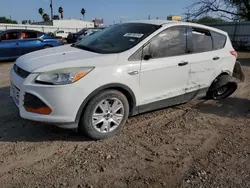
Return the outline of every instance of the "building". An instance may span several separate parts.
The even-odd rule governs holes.
[[[174,21],[181,21],[181,16],[175,16],[171,15],[167,17],[167,20]]]
[[[69,19],[66,19],[62,20],[53,20],[46,22],[35,22],[31,24],[33,25],[17,24],[1,24],[0,22],[0,30],[11,29],[28,29],[35,30],[43,32],[55,32],[59,30],[63,30],[65,32],[70,32],[74,33],[79,31],[83,29],[84,28],[92,28],[95,26],[94,22],[79,20]]]
[[[41,25],[52,26],[58,28],[62,28],[75,29],[90,28],[94,27],[94,22],[80,20],[72,19],[65,19],[61,20],[53,20],[45,22],[44,21],[40,22],[35,22],[31,24],[34,25]]]

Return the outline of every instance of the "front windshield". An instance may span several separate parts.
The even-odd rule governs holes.
[[[127,50],[130,49],[140,42],[159,28],[160,26],[148,24],[136,23],[126,23],[122,24],[114,25],[101,31],[97,32],[93,35],[86,37],[79,41],[75,44],[75,47],[94,52],[99,53],[119,53]]]

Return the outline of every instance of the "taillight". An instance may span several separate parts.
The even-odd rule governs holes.
[[[238,55],[236,51],[230,51],[231,55],[235,56],[237,58]]]

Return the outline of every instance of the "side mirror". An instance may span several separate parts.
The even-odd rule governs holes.
[[[146,61],[147,61],[153,58],[152,57],[151,55],[146,55],[142,58]]]

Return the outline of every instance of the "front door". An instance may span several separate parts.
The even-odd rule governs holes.
[[[20,35],[19,31],[9,31],[11,32],[6,32],[1,34],[0,37],[1,38],[0,43],[0,60],[10,59],[14,59],[20,56],[21,50],[20,52],[20,47],[18,41]]]
[[[140,87],[141,93],[140,102],[140,106],[142,106],[141,112],[146,111],[151,109],[142,109],[145,108],[161,108],[167,106],[169,106],[183,102],[184,98],[185,90],[187,86],[188,76],[190,69],[189,60],[190,62],[191,55],[188,54],[189,51],[187,46],[187,28],[183,26],[176,26],[167,29],[162,32],[155,37],[147,44],[143,50],[143,59],[141,64],[140,79]]]

